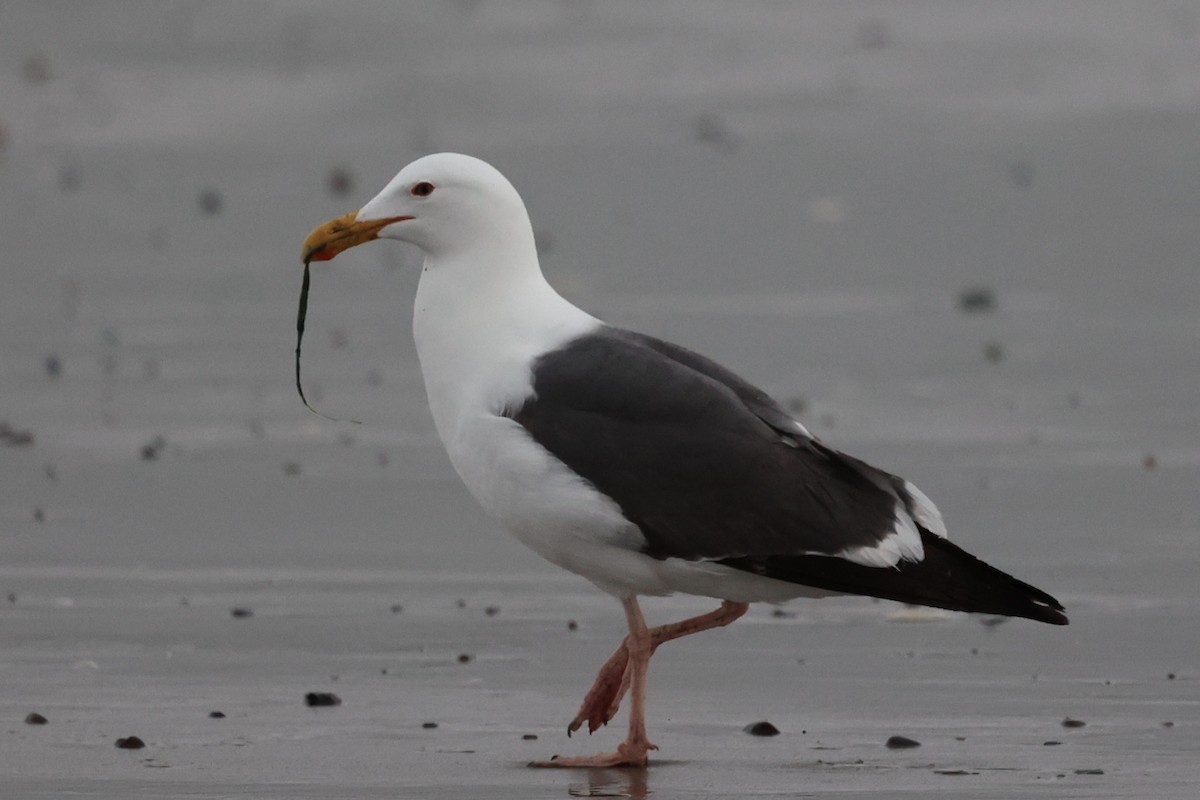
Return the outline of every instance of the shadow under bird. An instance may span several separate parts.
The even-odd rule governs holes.
[[[938,508],[912,483],[827,446],[767,394],[716,363],[678,345],[609,325],[564,300],[543,277],[525,204],[510,182],[487,162],[442,152],[411,162],[365,207],[316,228],[303,244],[306,301],[309,262],[330,260],[347,249],[380,237],[416,245],[425,255],[415,301],[414,336],[434,423],[453,465],[474,498],[521,541],[554,564],[584,577],[622,602],[629,633],[602,667],[567,732],[605,725],[628,694],[631,706],[627,736],[612,753],[535,762],[539,767],[641,766],[656,747],[647,738],[644,713],[647,667],[655,648],[673,639],[728,624],[745,614],[749,603],[846,594],[865,595],[932,607],[1068,624],[1062,605],[1051,596],[985,563],[949,541]],[[676,592],[715,598],[721,605],[710,613],[667,625],[647,627],[637,597]]]

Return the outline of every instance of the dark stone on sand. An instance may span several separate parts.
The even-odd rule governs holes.
[[[774,618],[778,618],[783,619],[796,617],[795,613],[787,611],[778,607],[774,607],[771,612],[771,616]]]
[[[341,705],[342,701],[340,697],[330,692],[308,692],[305,696],[305,704],[309,707],[329,707]]]
[[[768,721],[763,720],[744,726],[743,731],[753,736],[767,737],[779,735],[780,732],[778,728]]]
[[[971,771],[959,769],[942,769],[940,770],[934,770],[935,774],[950,776],[962,776],[977,775],[980,773]]]
[[[467,653],[463,653],[458,655],[457,659],[458,663],[463,664],[469,663],[473,660],[473,656]]]
[[[1176,674],[1172,672],[1167,674],[1167,680],[1175,680],[1176,678]]]
[[[218,710],[214,710],[209,713],[207,717],[214,719],[222,719],[226,718],[226,714]]]
[[[1083,728],[1086,724],[1084,721],[1068,717],[1063,719],[1061,725],[1065,728]]]
[[[127,737],[118,738],[115,742],[115,747],[122,749],[141,749],[145,747],[145,742],[137,736],[129,736]]]
[[[400,614],[403,610],[403,605],[396,603],[398,604],[391,604],[390,609],[391,613],[396,614]]]
[[[1043,743],[1043,746],[1058,746],[1062,744],[1062,742],[1057,740],[1048,740]]]
[[[989,341],[983,344],[983,354],[986,361],[993,364],[1000,363],[1004,358],[1004,351],[1003,347],[999,342],[993,341]]]
[[[230,612],[233,618],[241,619],[248,618],[253,616],[253,609],[242,607],[233,607]]]
[[[535,734],[527,733],[522,735],[522,740],[530,741],[537,740],[539,737]]]
[[[1167,728],[1173,728],[1175,724],[1173,721],[1165,721],[1161,723],[1162,727]]]
[[[60,376],[62,372],[62,361],[57,355],[49,355],[44,360],[44,367],[48,376],[52,378],[56,378]]]
[[[573,620],[569,620],[567,623],[567,629],[570,631],[575,631],[578,629],[578,625],[577,621]]]
[[[438,722],[428,721],[423,723],[422,724],[422,729],[438,729]]]
[[[1103,769],[1093,768],[1087,769],[1078,769],[1074,770],[1074,774],[1079,775],[1101,775],[1105,774]]]
[[[31,725],[45,725],[48,721],[45,716],[37,712],[31,712],[24,719],[25,723]]]
[[[500,607],[496,606],[489,606],[485,608],[485,615],[489,617],[494,617],[500,613]]]
[[[298,462],[293,461],[284,463],[283,470],[285,475],[291,477],[300,475],[302,470],[301,464]]]
[[[920,743],[910,738],[899,735],[893,735],[888,738],[885,744],[888,749],[906,749],[919,747]]]
[[[34,509],[33,516],[34,521],[40,523],[45,521],[45,513],[43,509],[39,507]]]
[[[460,609],[466,608],[467,604],[465,599],[460,598],[456,600],[456,607]]]

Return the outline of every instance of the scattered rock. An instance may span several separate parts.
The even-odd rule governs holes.
[[[390,609],[391,613],[396,614],[402,613],[403,609],[402,605],[398,603],[390,605]]]
[[[423,723],[422,724],[422,729],[438,729],[438,723],[433,721],[428,721]]]
[[[943,769],[941,770],[934,770],[935,774],[950,776],[960,776],[979,775],[979,772],[970,771],[959,769]]]
[[[538,740],[538,735],[530,733],[522,734],[522,740],[529,741]]]
[[[62,360],[56,355],[50,355],[44,359],[43,364],[47,375],[52,378],[58,378],[62,372]]]
[[[17,601],[17,596],[15,592],[9,591],[6,596],[7,601],[11,604],[15,604]]]
[[[41,523],[45,521],[45,510],[39,507],[34,509],[33,516],[34,522]]]
[[[24,722],[29,725],[45,725],[48,721],[45,716],[37,712],[31,712],[25,717]]]
[[[788,611],[780,607],[774,607],[771,612],[771,616],[778,619],[793,618],[797,615],[793,612]]]
[[[1101,775],[1105,774],[1103,769],[1093,768],[1088,769],[1078,769],[1074,770],[1074,774],[1079,775]]]
[[[462,598],[456,599],[456,607],[460,609],[466,608],[467,604],[466,600]]]
[[[578,630],[578,625],[577,621],[573,620],[568,620],[567,625],[567,630],[573,632]]]
[[[776,736],[780,734],[779,729],[768,721],[763,720],[748,725],[743,728],[744,732],[753,736],[766,737]]]
[[[500,612],[500,607],[492,605],[485,608],[485,615],[489,617],[497,616]]]
[[[470,663],[473,659],[473,655],[466,653],[460,653],[457,658],[458,663],[463,664]]]
[[[297,476],[301,474],[302,468],[300,463],[295,461],[290,461],[283,464],[283,470],[285,475],[291,477]]]
[[[214,710],[209,713],[207,717],[214,719],[222,719],[226,718],[226,714],[218,710]]]
[[[1084,721],[1067,717],[1062,720],[1061,725],[1065,728],[1083,728],[1086,724]]]
[[[1172,681],[1176,679],[1176,674],[1173,672],[1171,672],[1167,674],[1167,680]]]
[[[1003,361],[1005,355],[1003,347],[999,342],[993,340],[984,343],[983,348],[983,354],[985,359],[988,363],[997,364]]]
[[[885,744],[888,749],[906,749],[919,747],[920,743],[910,738],[899,735],[893,735],[888,738]]]
[[[1043,745],[1048,747],[1053,746],[1060,746],[1063,742],[1056,740],[1049,740],[1044,742],[1043,741]]]
[[[233,607],[230,612],[232,617],[238,619],[243,619],[253,617],[253,610],[246,607]]]
[[[145,747],[145,742],[137,736],[127,736],[129,737],[118,738],[115,742],[115,747],[122,749],[141,749]]]
[[[1163,728],[1173,728],[1175,724],[1173,721],[1165,721],[1161,723]]]
[[[997,305],[996,296],[992,289],[980,286],[964,288],[958,295],[958,308],[965,313],[982,313],[995,311]]]
[[[223,198],[219,191],[214,188],[209,187],[202,190],[197,197],[197,204],[200,211],[207,216],[212,216],[220,213],[223,205]]]
[[[329,692],[308,692],[305,696],[305,704],[309,707],[329,707],[341,705],[342,701],[340,697],[333,693]]]

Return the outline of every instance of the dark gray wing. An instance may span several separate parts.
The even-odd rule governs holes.
[[[541,445],[614,501],[646,537],[646,552],[659,558],[714,559],[811,553],[828,554],[875,545],[892,532],[899,498],[895,486],[900,480],[822,446],[765,393],[710,360],[678,346],[629,331],[605,327],[540,357],[533,365],[533,396],[510,414]]]

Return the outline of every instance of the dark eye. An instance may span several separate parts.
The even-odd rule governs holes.
[[[410,192],[413,196],[422,197],[426,197],[432,194],[436,186],[429,182],[423,181],[416,184],[411,188]]]

